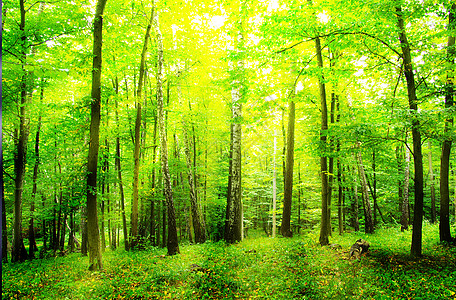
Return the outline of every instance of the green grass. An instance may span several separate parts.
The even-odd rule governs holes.
[[[333,250],[318,245],[318,233],[297,236],[291,239],[280,238],[254,237],[232,246],[209,242],[202,245],[180,245],[181,254],[173,257],[164,256],[166,250],[153,248],[145,251],[127,252],[121,250],[104,252],[104,272],[91,272],[87,270],[88,258],[76,253],[63,257],[4,264],[2,271],[2,299],[9,299],[456,299],[456,247],[442,247],[438,242],[438,226],[425,224],[423,234],[423,258],[417,259],[409,256],[411,232],[402,233],[396,228],[379,229],[375,235],[366,235],[362,233],[347,233],[343,236],[334,235],[329,241],[342,245],[342,250]],[[372,244],[369,253],[358,260],[348,260],[346,252],[357,238],[364,238]]]

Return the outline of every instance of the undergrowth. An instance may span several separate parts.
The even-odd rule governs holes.
[[[165,249],[152,248],[142,251],[127,252],[122,250],[104,252],[104,272],[91,272],[87,270],[88,258],[76,253],[63,257],[39,259],[22,263],[7,263],[2,266],[2,299],[456,299],[456,248],[438,244],[438,226],[425,224],[423,234],[423,258],[414,258],[409,255],[410,250],[411,232],[401,232],[396,228],[382,228],[371,236],[358,232],[347,233],[340,237],[335,232],[329,241],[341,245],[342,250],[318,246],[318,233],[310,233],[289,239],[261,237],[252,238],[228,247],[222,242],[210,242],[200,245],[181,245],[181,254],[171,257],[165,255]],[[348,248],[360,237],[372,244],[370,250],[358,260],[348,260]]]

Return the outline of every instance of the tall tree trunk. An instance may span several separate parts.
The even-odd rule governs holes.
[[[194,173],[193,172],[194,168],[192,164],[191,157],[187,127],[186,117],[183,115],[181,120],[182,124],[183,135],[184,141],[184,150],[186,158],[188,180],[190,196],[191,212],[191,217],[194,233],[196,243],[204,243],[206,240],[206,231],[204,227],[204,223],[201,214],[200,205],[198,199]],[[177,87],[178,92],[179,102],[182,106],[182,94],[181,89],[180,82],[178,82]]]
[[[152,170],[151,183],[152,195],[150,203],[150,239],[150,240],[153,246],[157,245],[158,241],[156,238],[156,234],[155,213],[155,199],[156,191],[155,193],[156,187],[156,171],[154,167]],[[153,141],[153,145],[152,160],[155,164],[156,159],[157,141],[157,117],[155,113],[154,114],[154,120]]]
[[[281,234],[285,237],[292,237],[291,224],[291,206],[292,202],[293,182],[294,151],[294,138],[295,116],[295,103],[291,100],[289,103],[288,130],[287,131],[287,142],[286,169],[286,173],[284,191],[284,201],[282,217],[281,230]]]
[[[127,252],[129,250],[128,233],[126,218],[125,205],[125,199],[124,194],[122,177],[121,160],[120,137],[118,132],[116,139],[116,147],[115,164],[115,168],[117,172],[119,184],[120,202],[121,213],[122,221],[122,225],[124,240],[124,248]],[[118,102],[116,98],[115,103],[116,112],[115,110],[117,131],[119,132],[119,123]]]
[[[22,235],[22,200],[24,179],[25,175],[26,157],[27,143],[29,131],[29,121],[27,116],[27,112],[29,100],[27,93],[27,87],[28,73],[25,69],[26,59],[26,54],[25,43],[27,39],[25,29],[25,17],[26,11],[24,5],[24,0],[20,0],[20,12],[21,18],[19,28],[21,32],[21,41],[24,48],[21,51],[21,58],[23,63],[22,68],[22,73],[20,85],[20,98],[19,121],[19,131],[16,143],[16,151],[14,159],[15,179],[15,187],[14,218],[14,230],[12,250],[12,262],[23,261],[27,258],[27,252],[24,245]]]
[[[365,233],[370,234],[374,233],[374,227],[372,215],[371,204],[370,205],[368,186],[366,177],[362,160],[362,156],[360,151],[358,151],[356,155],[358,166],[359,178],[360,176],[362,190],[363,200],[363,204],[365,220]]]
[[[143,47],[141,55],[141,60],[139,73],[138,88],[136,94],[136,105],[137,111],[135,125],[135,132],[134,165],[133,192],[133,197],[131,219],[131,235],[130,248],[134,248],[138,242],[138,228],[139,212],[138,208],[139,196],[138,192],[139,176],[140,152],[140,148],[141,140],[140,136],[141,124],[141,113],[142,89],[144,80],[145,66],[146,55],[148,50],[148,45],[154,12],[153,7],[152,9],[148,25],[146,30]]]
[[[100,249],[100,241],[97,208],[97,168],[99,144],[100,111],[101,97],[101,78],[102,56],[102,31],[103,13],[107,0],[98,0],[96,6],[96,10],[94,18],[93,41],[93,58],[91,102],[91,112],[90,135],[87,175],[87,219],[88,235],[89,267],[90,270],[103,270],[102,255]]]
[[[168,255],[174,255],[179,253],[179,249],[176,222],[175,211],[173,199],[173,193],[169,168],[168,163],[167,136],[166,137],[165,119],[163,107],[163,91],[162,87],[163,77],[163,48],[162,35],[159,27],[158,12],[154,18],[154,25],[156,34],[157,52],[158,55],[157,60],[157,106],[160,141],[160,147],[162,171],[165,186],[164,189],[168,214],[168,234],[167,245]]]
[[[88,238],[87,219],[87,210],[85,206],[81,208],[81,220],[80,224],[81,238],[81,255],[83,256],[87,256],[88,254]]]
[[[1,186],[2,210],[2,259],[2,263],[7,263],[8,261],[8,253],[7,249],[8,241],[7,229],[6,218],[5,201],[4,192],[4,185],[3,176],[0,176]],[[1,168],[3,171],[3,151],[0,151],[0,162]]]
[[[277,185],[276,180],[277,182],[276,166],[276,162],[277,142],[277,136],[275,130],[274,133],[274,139],[273,166],[273,198],[272,219],[272,238],[276,237],[276,212],[277,208],[276,204],[277,204],[276,194],[277,189]]]
[[[237,31],[236,48],[240,51],[241,55],[237,60],[235,68],[236,77],[231,81],[231,95],[232,101],[231,105],[232,115],[232,121],[231,140],[232,144],[230,176],[231,182],[228,193],[229,195],[226,214],[227,218],[226,225],[227,227],[225,237],[226,242],[233,243],[241,241],[243,237],[243,221],[241,179],[241,167],[242,155],[241,151],[242,143],[242,126],[241,122],[242,114],[242,101],[244,93],[243,89],[244,73],[244,61],[242,55],[244,45],[243,26],[244,3],[241,1],[240,13],[240,17],[235,26]]]
[[[422,150],[421,143],[420,122],[418,118],[412,115],[412,126],[413,148],[414,169],[415,197],[413,227],[411,249],[411,254],[414,256],[421,256],[422,252],[422,229],[424,197]],[[404,74],[406,78],[409,104],[410,110],[414,113],[418,112],[418,108],[415,83],[410,48],[410,46],[407,40],[404,23],[403,14],[400,6],[396,8],[396,12],[398,23],[399,35],[403,56]]]
[[[353,195],[353,201],[354,199],[353,206],[353,225],[355,232],[359,231],[359,207],[358,190],[357,177],[355,173],[354,180],[354,184],[352,189]]]
[[[35,163],[33,173],[33,182],[31,202],[31,206],[30,210],[31,214],[29,224],[29,258],[34,258],[34,251],[38,251],[36,243],[34,224],[35,203],[37,192],[37,182],[39,166],[40,162],[39,157],[39,149],[41,122],[41,114],[38,119],[38,123],[37,130],[35,138]],[[43,92],[43,87],[42,90]]]
[[[440,241],[452,242],[450,226],[450,194],[449,183],[450,155],[452,143],[451,138],[446,137],[442,145],[441,163],[440,172]],[[445,92],[445,107],[448,112],[450,108],[454,107],[454,78],[453,71],[448,71],[447,78],[447,82]],[[454,68],[454,63],[456,51],[455,48],[455,37],[451,35],[448,37],[447,50],[447,62],[451,67],[449,68]],[[449,10],[449,30],[454,30],[456,25],[455,16],[456,6],[453,2]],[[453,131],[453,118],[449,112],[449,116],[445,122],[445,127],[444,131],[445,135],[449,135]]]
[[[405,156],[404,177],[403,186],[401,212],[401,231],[408,230],[409,221],[410,217],[409,196],[409,188],[410,170],[409,172],[410,166],[410,152],[408,148],[409,147],[405,147]]]
[[[372,175],[373,179],[372,182],[372,187],[369,185],[371,192],[371,193],[373,200],[374,211],[373,212],[373,220],[374,228],[377,224],[377,209],[378,205],[377,200],[377,188],[376,169],[375,150],[375,146],[372,150]]]
[[[436,199],[434,181],[434,176],[432,162],[432,143],[430,139],[428,141],[429,152],[428,153],[429,173],[429,181],[431,196],[431,223],[435,223],[436,221]]]
[[[327,140],[326,133],[328,129],[328,114],[327,110],[325,81],[322,73],[319,77],[320,105],[321,117],[321,129],[320,134],[321,150],[320,165],[321,187],[321,224],[319,241],[322,246],[330,244],[328,237],[330,234],[328,228],[330,228],[328,215],[329,201],[329,196],[328,167],[326,153],[325,155]],[[315,42],[315,46],[319,69],[323,72],[323,61],[321,49],[321,45],[319,37],[316,37]]]

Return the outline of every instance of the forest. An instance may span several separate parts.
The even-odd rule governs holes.
[[[347,299],[456,299],[456,156],[451,144],[456,140],[454,92],[456,5],[455,0],[186,0],[122,0],[66,1],[4,0],[2,6],[2,299]],[[359,240],[367,241],[367,248],[356,246]]]

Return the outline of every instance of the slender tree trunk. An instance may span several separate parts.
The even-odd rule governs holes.
[[[160,141],[160,147],[162,171],[165,186],[164,189],[168,214],[168,236],[167,245],[168,255],[174,255],[179,253],[179,249],[177,232],[175,212],[173,197],[173,193],[169,168],[168,163],[167,136],[166,135],[165,120],[163,106],[163,91],[162,87],[163,77],[163,47],[161,31],[160,31],[158,19],[158,14],[155,14],[154,25],[156,34],[157,52],[158,56],[157,59],[157,106]]]
[[[327,157],[325,153],[327,141],[326,132],[328,129],[328,114],[327,110],[325,81],[322,73],[319,77],[320,105],[321,117],[321,130],[320,134],[321,150],[320,165],[321,187],[321,225],[319,242],[322,246],[330,244],[328,237],[330,234],[328,228],[330,228],[328,215],[329,203],[329,197],[328,192],[329,190]],[[315,45],[319,69],[323,72],[323,61],[320,40],[318,36],[315,40]]]
[[[363,200],[363,204],[365,220],[365,233],[370,234],[374,233],[374,226],[373,222],[371,206],[369,198],[369,194],[367,181],[362,160],[361,152],[359,150],[356,155],[358,164],[358,168],[359,176],[361,181]]]
[[[81,235],[81,255],[83,256],[87,256],[88,254],[88,238],[87,219],[87,210],[85,206],[81,208],[81,221],[80,225]]]
[[[7,263],[8,261],[8,253],[7,249],[8,241],[7,229],[6,218],[5,201],[4,192],[4,185],[3,176],[0,176],[1,184],[2,209],[2,263]],[[0,162],[1,168],[3,171],[3,151],[0,151]]]
[[[99,144],[100,111],[101,97],[101,78],[102,56],[102,31],[103,13],[107,0],[98,0],[96,6],[96,10],[94,18],[93,41],[93,58],[91,102],[91,112],[90,135],[87,175],[87,216],[88,238],[89,260],[89,270],[103,270],[102,256],[100,249],[100,241],[97,208],[97,168]]]
[[[428,153],[429,173],[429,181],[431,196],[431,223],[435,223],[436,221],[436,199],[434,181],[434,176],[432,162],[432,144],[430,138],[428,141],[429,152]]]
[[[452,242],[450,226],[450,192],[449,185],[450,155],[452,143],[451,138],[445,138],[442,145],[440,176],[440,241]],[[454,107],[454,78],[453,71],[448,71],[446,88],[445,91],[445,108],[449,111],[450,108]],[[447,62],[453,69],[456,52],[455,47],[455,37],[451,35],[448,37],[447,50]],[[453,2],[449,10],[449,29],[454,30],[456,23],[455,16],[456,6]],[[444,132],[446,137],[453,131],[453,118],[449,112],[449,117],[446,118]]]
[[[118,135],[116,138],[116,147],[115,168],[116,168],[119,182],[120,203],[121,207],[122,225],[123,225],[124,245],[125,250],[127,251],[129,250],[128,233],[126,218],[125,207],[125,200],[123,186],[122,176],[121,161],[120,142],[120,138]],[[117,125],[119,120],[118,116],[117,105],[117,99],[116,102],[116,115]]]
[[[230,176],[231,182],[228,193],[229,195],[226,214],[227,218],[227,227],[225,237],[226,242],[233,243],[241,241],[243,237],[242,192],[241,188],[242,184],[241,175],[241,165],[242,155],[241,151],[242,139],[242,126],[241,122],[242,114],[242,106],[241,102],[243,98],[244,93],[242,85],[244,80],[244,61],[242,55],[237,60],[235,68],[236,78],[231,81],[231,94],[232,102],[231,106],[232,114],[232,134],[231,138],[232,144]],[[240,18],[235,25],[237,32],[236,48],[242,53],[244,45],[243,28],[242,20],[244,12],[244,3],[241,3],[241,7]]]
[[[295,104],[293,101],[289,101],[289,114],[288,119],[287,142],[286,169],[286,173],[284,191],[284,201],[282,217],[281,230],[281,234],[285,237],[292,237],[291,224],[291,206],[292,202],[293,182],[294,151],[294,137],[295,115]]]
[[[206,231],[204,227],[204,223],[201,215],[200,206],[198,199],[194,173],[193,172],[194,168],[192,165],[188,134],[187,131],[187,123],[184,114],[181,121],[182,125],[184,144],[184,150],[186,158],[188,180],[190,196],[191,212],[191,216],[195,239],[195,243],[204,243],[206,240]],[[182,106],[182,94],[181,89],[180,82],[178,82],[177,87],[178,92],[179,102]]]
[[[372,187],[369,185],[371,192],[371,196],[372,194],[374,208],[373,215],[373,219],[374,229],[377,224],[377,210],[376,208],[378,207],[377,198],[377,190],[376,185],[377,187],[376,170],[375,151],[375,146],[372,150],[372,174],[373,180]]]
[[[29,224],[29,257],[34,259],[34,251],[38,251],[36,243],[34,224],[35,203],[37,192],[37,180],[40,162],[39,157],[39,149],[41,122],[41,114],[38,119],[38,125],[35,140],[35,162],[33,174],[33,182],[31,202],[31,208],[30,210],[31,214]]]
[[[276,197],[277,189],[277,185],[276,181],[277,177],[276,170],[276,162],[277,142],[277,136],[275,130],[274,133],[274,139],[273,166],[273,194],[272,223],[272,238],[276,237],[276,215],[277,205],[276,207],[277,201]]]
[[[402,196],[403,194],[403,199],[401,207],[401,231],[408,230],[409,221],[410,217],[409,198],[409,182],[410,176],[409,172],[410,164],[410,152],[407,146],[405,149],[405,155],[404,178],[403,189]]]
[[[422,150],[421,143],[420,123],[417,117],[412,116],[412,126],[413,148],[414,168],[415,198],[411,253],[414,256],[421,256],[422,252],[422,230],[424,195]],[[404,74],[406,78],[409,104],[410,109],[413,113],[418,111],[418,107],[416,94],[416,90],[410,48],[406,35],[403,16],[403,13],[400,6],[396,8],[396,13],[398,21],[397,25],[399,30],[399,35],[403,56]]]
[[[353,201],[354,199],[353,208],[353,225],[355,232],[359,231],[359,207],[358,190],[357,177],[355,174],[354,179],[354,184],[352,189],[353,195]]]
[[[129,250],[128,233],[126,218],[125,207],[125,199],[124,194],[122,177],[121,160],[120,137],[118,132],[116,139],[116,146],[115,165],[115,169],[117,172],[119,184],[120,202],[121,213],[122,221],[122,225],[124,240],[124,248],[127,252]],[[116,98],[115,103],[115,112],[117,131],[119,131],[119,123],[118,102]]]
[[[29,102],[29,98],[27,94],[27,77],[28,73],[25,69],[26,59],[26,49],[24,48],[21,52],[21,57],[23,62],[22,69],[22,73],[20,85],[20,98],[19,121],[19,131],[16,143],[16,151],[14,159],[15,179],[15,187],[14,218],[14,230],[12,250],[12,262],[23,261],[27,258],[27,252],[24,245],[22,235],[22,199],[24,179],[25,175],[26,157],[27,143],[29,131],[29,121],[27,115],[27,107]],[[20,0],[20,12],[21,18],[19,28],[21,32],[21,41],[24,46],[27,39],[25,29],[25,19],[26,11],[24,5],[24,0]]]
[[[146,56],[148,49],[148,45],[154,12],[153,7],[152,9],[148,25],[146,30],[144,42],[141,56],[141,60],[139,73],[138,88],[136,94],[136,105],[137,111],[135,124],[134,157],[134,167],[133,190],[133,197],[131,219],[131,236],[130,247],[132,248],[136,247],[138,240],[138,228],[139,212],[138,208],[139,198],[138,190],[139,178],[140,150],[141,138],[140,140],[141,120],[141,113],[142,89],[144,80],[145,64]]]

